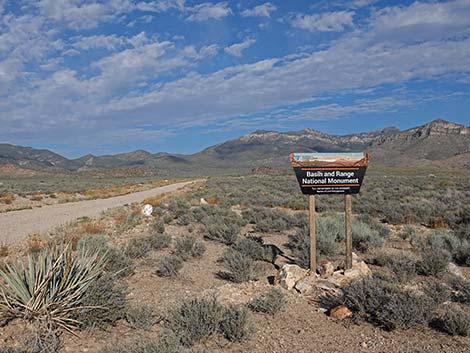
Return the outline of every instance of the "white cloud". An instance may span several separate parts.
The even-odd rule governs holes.
[[[308,15],[304,14],[300,14],[294,17],[291,22],[294,27],[303,29],[308,30],[312,32],[339,32],[344,31],[345,28],[353,25],[353,20],[354,12],[350,11],[338,11],[336,12],[331,12],[318,14]]]
[[[185,19],[192,22],[202,22],[210,19],[214,19],[218,20],[228,16],[232,14],[231,10],[226,2],[212,3],[207,2],[195,6],[190,8],[186,8],[186,10],[192,13]]]
[[[144,1],[136,3],[136,8],[142,11],[153,12],[165,12],[172,9],[184,10],[185,6],[185,0],[160,0],[158,1],[150,1],[148,2]]]
[[[243,51],[253,45],[256,41],[254,38],[246,38],[243,42],[234,44],[223,49],[228,54],[238,57],[242,57]]]
[[[123,47],[127,42],[126,38],[117,36],[118,35],[98,35],[83,37],[85,36],[80,36],[74,39],[73,47],[79,50],[85,50],[102,49],[100,48],[106,49],[110,51],[114,51],[119,49]]]
[[[103,3],[94,1],[80,0],[41,0],[35,4],[44,15],[53,20],[64,23],[69,27],[75,29],[82,29],[93,28],[97,26],[99,22],[115,19],[118,15],[132,10],[134,6],[130,0],[109,0]]]
[[[269,2],[268,2],[261,5],[256,6],[253,8],[242,11],[241,14],[244,17],[271,17],[271,12],[277,11],[277,7],[273,4]]]

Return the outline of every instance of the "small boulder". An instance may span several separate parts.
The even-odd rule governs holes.
[[[288,290],[292,289],[298,281],[307,276],[308,271],[296,265],[284,264],[279,272],[279,284],[284,288]]]
[[[312,293],[315,287],[315,286],[317,279],[317,275],[315,274],[311,274],[299,280],[295,285],[295,289],[303,295],[308,295]]]
[[[353,316],[353,313],[347,307],[343,305],[340,305],[330,310],[330,317],[331,317],[338,320],[343,320],[345,319]]]
[[[200,205],[208,205],[208,203],[204,198],[200,198]]]
[[[318,271],[320,275],[321,278],[326,278],[331,276],[334,272],[334,267],[332,263],[330,261],[326,260],[322,260],[319,265],[318,267]]]
[[[153,210],[153,206],[149,204],[145,204],[143,207],[142,212],[143,215],[148,216],[152,216]]]
[[[464,278],[465,278],[462,272],[459,267],[455,264],[451,262],[448,265],[448,272],[455,276],[463,279]]]

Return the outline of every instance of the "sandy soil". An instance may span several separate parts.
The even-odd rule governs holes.
[[[120,196],[103,199],[90,200],[45,206],[41,208],[29,209],[9,212],[4,214],[0,214],[0,243],[13,243],[21,240],[31,233],[41,233],[81,217],[96,217],[109,208],[142,201],[147,198],[174,191],[183,187],[192,182],[183,182],[170,185],[159,187],[153,189]]]

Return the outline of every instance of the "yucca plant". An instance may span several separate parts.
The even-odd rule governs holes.
[[[0,270],[0,315],[7,319],[22,318],[28,320],[47,320],[58,327],[70,331],[80,323],[72,318],[75,311],[82,309],[81,301],[90,284],[100,276],[104,266],[105,256],[87,253],[78,255],[73,253],[68,246],[60,248],[46,249],[35,255],[29,255],[26,263],[18,262],[13,265],[7,265],[6,269]]]

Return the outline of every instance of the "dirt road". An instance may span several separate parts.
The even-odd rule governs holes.
[[[8,212],[0,215],[0,243],[11,243],[20,241],[30,234],[36,232],[46,232],[56,227],[81,217],[94,217],[100,215],[100,213],[110,208],[141,201],[147,198],[176,190],[192,182],[182,182],[135,193],[103,199],[90,200],[45,206],[40,208]]]

